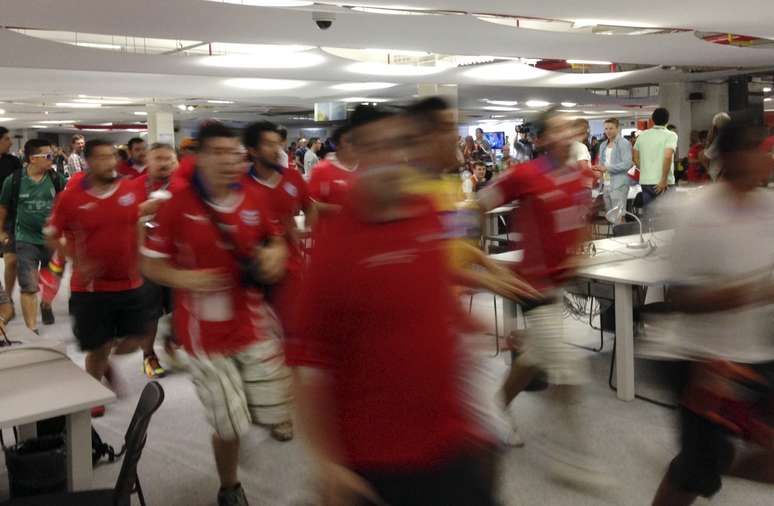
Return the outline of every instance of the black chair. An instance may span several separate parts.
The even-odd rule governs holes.
[[[145,501],[137,474],[137,466],[145,445],[148,427],[152,416],[164,401],[164,391],[158,382],[150,382],[144,388],[125,436],[125,453],[119,475],[114,488],[74,492],[63,494],[34,496],[15,499],[4,503],[1,506],[131,506],[131,496],[136,492],[141,505],[145,506]]]

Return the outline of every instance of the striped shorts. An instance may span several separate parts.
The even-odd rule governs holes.
[[[537,307],[525,313],[527,327],[524,335],[523,352],[519,359],[522,363],[539,368],[547,373],[549,384],[558,385],[578,385],[587,382],[590,374],[588,360],[581,351],[564,341],[564,305],[560,294],[558,302]]]
[[[232,355],[190,355],[190,371],[198,396],[205,408],[208,421],[220,438],[231,441],[246,433],[251,424],[272,425],[290,421],[291,415],[290,370],[286,367],[281,344],[277,338],[268,338]]]

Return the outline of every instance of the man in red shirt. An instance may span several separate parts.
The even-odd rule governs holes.
[[[535,122],[539,144],[545,153],[542,157],[513,167],[478,195],[483,212],[517,200],[520,204],[512,222],[522,237],[523,259],[515,270],[543,294],[540,299],[523,302],[527,327],[522,353],[514,362],[502,390],[503,400],[506,408],[541,370],[546,372],[555,394],[552,398],[562,408],[561,417],[568,429],[556,437],[565,439],[562,443],[564,459],[556,458],[553,467],[554,472],[563,478],[584,484],[596,484],[604,478],[598,466],[589,456],[583,437],[578,430],[578,415],[574,409],[581,392],[579,387],[587,381],[587,363],[583,356],[563,340],[563,283],[574,274],[574,252],[584,239],[588,217],[588,193],[583,186],[583,175],[579,169],[565,164],[576,132],[570,119],[551,110]]]
[[[391,504],[404,506],[437,505],[453,506],[494,504],[491,488],[479,464],[486,459],[479,443],[481,435],[463,401],[459,383],[460,343],[451,321],[457,305],[445,256],[443,228],[430,201],[405,194],[400,183],[409,169],[397,165],[395,143],[403,133],[402,118],[387,116],[358,127],[353,134],[364,151],[358,153],[363,169],[342,212],[330,220],[329,232],[316,243],[301,302],[303,345],[292,349],[288,357],[296,372],[299,416],[314,452],[320,459],[328,504]]]
[[[287,252],[281,229],[255,188],[243,184],[247,166],[236,134],[222,124],[211,123],[199,129],[197,166],[190,184],[173,191],[173,196],[160,207],[154,222],[148,229],[143,250],[143,272],[148,279],[174,289],[174,322],[177,339],[190,356],[189,363],[195,386],[214,432],[212,440],[221,487],[217,504],[244,506],[247,501],[238,479],[239,439],[253,423],[274,427],[290,422],[289,372],[286,367],[279,339],[281,331],[262,293],[262,285],[275,283],[283,275]]]
[[[59,195],[45,232],[50,249],[57,250],[62,258],[69,257],[73,263],[71,286],[70,312],[74,321],[74,333],[82,349],[87,352],[85,365],[87,372],[100,381],[109,367],[109,356],[117,339],[124,339],[115,350],[121,354],[136,350],[140,337],[147,335],[147,310],[141,294],[142,277],[139,270],[137,225],[140,212],[141,197],[129,181],[115,179],[116,154],[112,143],[104,140],[87,141],[84,153],[89,167],[88,174]],[[98,417],[105,412],[103,408],[92,413]],[[66,237],[66,244],[59,239]]]
[[[129,155],[129,159],[118,164],[117,169],[120,176],[130,179],[134,179],[143,173],[145,169],[147,152],[146,143],[142,138],[136,137],[130,139],[127,145]]]
[[[336,152],[330,154],[316,165],[309,182],[310,195],[318,204],[318,208],[321,219],[339,213],[355,177],[354,171],[357,166],[357,160],[354,155],[353,148],[350,138],[350,126],[342,126],[337,129],[332,136],[332,140],[336,147]]]
[[[281,135],[273,123],[263,121],[249,125],[243,133],[243,145],[247,148],[252,164],[245,183],[255,187],[284,229],[289,252],[285,275],[279,283],[271,287],[268,299],[278,316],[283,327],[284,338],[287,345],[298,338],[296,334],[298,301],[297,297],[300,293],[304,263],[295,217],[300,211],[304,212],[306,225],[310,226],[315,220],[315,205],[310,198],[306,182],[298,171],[284,168],[280,164],[279,149],[282,142]]]

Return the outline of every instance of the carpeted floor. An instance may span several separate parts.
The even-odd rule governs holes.
[[[504,450],[500,464],[499,497],[503,506],[645,505],[649,504],[665,469],[676,449],[675,420],[671,411],[638,400],[630,403],[619,402],[606,384],[612,338],[607,335],[605,351],[598,354],[590,353],[594,379],[586,389],[581,408],[586,425],[585,434],[590,444],[611,469],[617,485],[595,494],[572,489],[551,480],[546,470],[546,461],[540,449],[540,437],[562,429],[557,420],[546,414],[545,393],[525,393],[512,405],[526,441],[525,448]],[[175,373],[160,381],[166,392],[166,400],[151,422],[148,441],[139,468],[139,474],[149,505],[214,505],[218,484],[209,442],[210,432],[192,386],[185,373]],[[266,431],[256,427],[243,441],[240,466],[241,478],[252,506],[299,506],[316,504],[309,457],[300,438],[286,444],[272,440]],[[122,357],[115,362],[123,383],[123,396],[109,407],[105,417],[95,421],[95,427],[107,442],[119,447],[141,389],[146,381],[141,371],[140,354]],[[723,489],[712,503],[748,506],[772,504],[774,488],[728,478]],[[47,338],[67,340],[73,360],[82,365],[83,356],[72,341],[69,318],[66,313],[67,287],[55,303],[56,325],[42,328],[42,335]],[[668,400],[667,392],[657,387],[658,371],[645,361],[637,361],[637,392]],[[493,393],[507,367],[502,357],[482,359],[486,369],[482,379],[482,389]],[[598,344],[599,335],[581,322],[569,319],[573,342],[592,346]],[[100,465],[95,471],[94,487],[111,487],[121,464]],[[474,313],[483,321],[493,326],[492,298],[481,296],[474,301]],[[8,495],[6,468],[0,456],[0,501]],[[493,352],[492,337],[481,336],[485,354]],[[11,325],[22,325],[20,315]]]

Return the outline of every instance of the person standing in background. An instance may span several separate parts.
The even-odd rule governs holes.
[[[692,132],[692,136],[696,134],[692,139],[691,146],[688,152],[688,165],[686,173],[686,180],[691,183],[703,183],[709,180],[706,169],[702,164],[701,160],[706,144],[708,132],[706,130],[699,132]]]
[[[312,169],[319,161],[317,154],[322,149],[322,143],[320,139],[316,137],[312,137],[309,141],[308,148],[304,155],[303,161],[304,175],[307,179],[311,177]]]
[[[620,124],[618,118],[610,118],[604,122],[605,139],[599,146],[599,162],[595,167],[599,172],[609,174],[611,207],[622,206],[626,205],[630,183],[628,172],[632,166],[632,145],[620,135]]]
[[[675,185],[674,170],[674,159],[678,141],[678,135],[666,128],[669,118],[669,111],[665,108],[661,107],[654,110],[652,117],[654,126],[643,132],[637,137],[634,147],[632,156],[634,164],[640,169],[640,181],[643,197],[643,207],[647,207],[654,200],[665,193],[670,185]]]
[[[289,158],[287,150],[288,149],[287,142],[287,130],[283,127],[278,127],[276,131],[280,137],[281,142],[279,148],[279,152],[278,165],[285,169],[289,168]]]
[[[72,175],[76,173],[85,171],[87,166],[83,154],[85,143],[85,139],[83,135],[79,134],[75,134],[72,138],[71,143],[71,153],[68,158],[67,162],[69,174]]]
[[[15,241],[11,232],[12,224],[10,220],[6,220],[4,229],[0,231],[8,234],[9,238],[8,242],[4,244],[0,244],[4,263],[4,274],[5,290],[10,300],[15,285],[17,272],[17,262],[15,245]],[[15,172],[22,170],[22,165],[20,159],[10,153],[13,141],[7,128],[0,126],[0,189],[5,180]],[[11,317],[13,317],[13,311]]]
[[[304,159],[307,148],[307,139],[303,137],[298,139],[296,145],[296,149],[294,152],[295,163],[298,170],[304,175]]]
[[[130,139],[127,145],[127,149],[129,157],[128,160],[120,162],[117,167],[118,174],[129,179],[135,179],[143,173],[146,167],[147,148],[144,139],[137,137]]]
[[[722,170],[722,166],[720,157],[717,151],[716,141],[720,129],[731,121],[730,116],[724,112],[720,112],[713,117],[712,126],[707,141],[706,147],[702,153],[700,159],[711,181],[715,181],[720,177]]]

